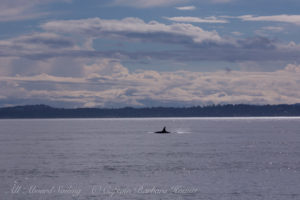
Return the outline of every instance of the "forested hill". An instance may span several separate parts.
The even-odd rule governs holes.
[[[55,108],[44,105],[32,105],[0,108],[0,118],[4,119],[5,118],[114,118],[137,117],[237,117],[260,116],[300,116],[300,104],[288,105],[250,105],[240,104],[238,105],[218,105],[199,107],[178,108],[166,107],[142,108],[128,108],[130,107],[115,109],[93,108],[79,108],[73,109]]]

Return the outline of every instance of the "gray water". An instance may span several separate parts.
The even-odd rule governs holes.
[[[93,200],[116,199],[131,199],[135,200],[152,199],[170,199],[174,200],[187,199],[220,200],[281,200],[300,199],[300,118],[204,118],[184,119],[55,119],[33,120],[0,120],[0,199],[7,200],[16,199],[21,200],[60,199],[67,200],[72,199]],[[173,133],[167,135],[153,134],[154,131],[161,130],[164,125]]]

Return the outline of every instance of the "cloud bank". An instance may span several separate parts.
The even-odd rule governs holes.
[[[274,22],[278,22],[291,23],[296,25],[300,25],[300,15],[280,15],[262,16],[245,15],[237,17],[239,19],[240,19],[244,21],[259,21]]]
[[[193,42],[200,43],[204,41],[220,41],[222,40],[218,33],[214,31],[206,31],[199,27],[188,24],[173,24],[169,25],[157,22],[158,21],[151,21],[147,23],[142,20],[138,18],[127,18],[120,20],[108,20],[97,18],[90,18],[92,19],[73,20],[69,20],[51,21],[46,23],[41,26],[44,30],[56,32],[60,33],[77,34],[83,35],[85,36],[98,38],[105,37],[125,39],[133,39],[154,41],[165,42],[175,42],[178,40],[192,40]]]
[[[166,17],[166,19],[177,22],[195,23],[228,23],[228,21],[223,19],[218,19],[218,18],[213,16],[211,17],[202,18],[196,17],[191,17],[181,16],[179,17]]]
[[[195,10],[197,8],[194,6],[184,6],[180,7],[176,7],[177,10],[187,11],[191,10]]]
[[[236,103],[274,104],[283,103],[297,103],[300,99],[300,94],[293,91],[297,91],[299,83],[300,67],[297,65],[289,64],[282,70],[271,72],[218,71],[214,72],[194,72],[186,71],[160,72],[149,70],[139,70],[131,72],[116,60],[102,59],[92,64],[83,64],[81,76],[75,77],[68,77],[54,76],[43,73],[31,76],[2,76],[0,79],[1,85],[0,90],[1,94],[0,105],[7,105],[9,101],[13,99],[33,103],[37,99],[43,101],[47,101],[52,105],[58,102],[62,105],[69,107],[92,107],[96,106],[103,107],[143,106],[174,105],[183,105],[190,106],[194,105]]]
[[[194,0],[150,0],[152,1],[146,0],[114,0],[113,3],[113,5],[129,6],[133,7],[142,8],[161,7],[173,5],[188,3]],[[212,4],[221,3],[228,3],[234,0],[202,0],[200,1],[198,0],[198,2],[203,3],[214,3]],[[176,8],[179,10],[193,10],[195,9],[194,6],[181,6]]]
[[[119,20],[111,20],[96,18],[88,18],[90,19],[72,20],[61,20],[51,21],[41,24],[42,33],[34,33],[4,40],[0,40],[0,57],[8,57],[23,58],[35,60],[41,60],[55,58],[106,58],[136,61],[155,60],[170,60],[183,62],[196,61],[223,61],[230,62],[253,61],[259,62],[270,61],[280,61],[288,63],[295,62],[300,62],[299,54],[300,52],[300,46],[292,41],[289,43],[283,43],[277,40],[271,39],[266,36],[258,36],[246,38],[242,38],[222,37],[218,32],[205,30],[198,26],[185,23],[178,23],[166,24],[155,21],[146,22],[138,18],[126,18]],[[167,50],[161,50],[151,49],[151,51],[142,49],[135,51],[119,48],[108,50],[98,50],[93,47],[94,41],[98,39],[105,39],[107,38],[115,41],[137,43],[149,42],[167,46]],[[274,31],[274,27],[268,27],[261,31],[272,30]],[[172,45],[177,45],[182,47],[174,49]],[[209,20],[215,20],[211,18]]]
[[[188,0],[150,0],[152,1],[146,0],[114,0],[113,4],[114,3],[116,5],[121,5],[137,7],[141,8],[154,7],[161,6],[165,6],[172,5],[180,3],[188,2]]]

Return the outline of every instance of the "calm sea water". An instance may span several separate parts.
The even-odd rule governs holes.
[[[6,200],[17,199],[23,200],[58,199],[80,199],[84,200],[125,199],[141,200],[146,199],[163,199],[244,200],[281,200],[300,199],[300,118],[204,118],[184,119],[63,119],[29,120],[0,120],[0,199]],[[154,131],[161,130],[164,125],[174,134],[163,135],[153,134]]]

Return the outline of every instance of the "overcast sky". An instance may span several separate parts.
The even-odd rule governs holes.
[[[1,0],[0,9],[0,106],[32,104],[46,104],[59,107],[110,107],[188,106],[214,104],[239,103],[264,104],[300,103],[299,87],[300,83],[300,0],[294,0],[123,0]]]

